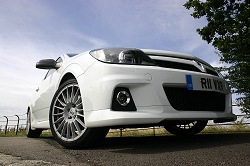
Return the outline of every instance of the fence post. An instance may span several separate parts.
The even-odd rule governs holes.
[[[8,117],[7,116],[3,116],[5,117],[7,121],[6,120],[5,131],[5,136],[7,133],[8,121]]]
[[[18,115],[14,115],[17,116],[18,119],[17,124],[16,135],[17,135],[19,127],[19,123],[20,119]]]
[[[122,137],[122,134],[123,128],[120,128],[120,137]]]

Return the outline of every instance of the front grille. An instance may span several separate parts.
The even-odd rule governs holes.
[[[207,73],[215,76],[218,76],[218,73],[210,69],[206,68]]]
[[[220,92],[204,91],[198,91],[188,90],[184,88],[163,87],[167,97],[170,103],[173,108],[179,111],[216,111],[220,112],[225,111],[225,94],[219,93]]]
[[[193,65],[189,64],[182,63],[170,61],[161,60],[153,59],[159,67],[169,68],[176,69],[185,70],[198,72],[202,72],[202,71]],[[206,73],[211,75],[218,76],[218,73],[215,71],[208,68],[206,68]]]
[[[169,61],[155,60],[154,58],[154,60],[158,66],[168,68],[178,69],[192,71],[201,72],[198,68],[193,65],[185,64],[186,63],[181,63]]]

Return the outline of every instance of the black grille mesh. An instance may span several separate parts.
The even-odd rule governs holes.
[[[168,99],[170,103],[173,108],[179,111],[218,111],[220,112],[225,111],[225,94],[219,93],[220,92],[204,91],[197,91],[187,90],[186,88],[182,88],[164,87],[164,90]]]
[[[218,76],[217,72],[214,71],[209,69],[206,69],[207,73],[215,76]]]
[[[202,71],[193,65],[182,63],[175,62],[169,61],[158,60],[154,59],[154,60],[159,67],[169,68],[176,69],[185,70],[198,72],[202,72]],[[206,72],[211,75],[218,76],[217,72],[214,71],[210,69],[206,68]]]
[[[198,68],[192,65],[182,63],[167,61],[158,60],[154,60],[158,66],[168,68],[178,69],[185,70],[200,72],[201,72]]]

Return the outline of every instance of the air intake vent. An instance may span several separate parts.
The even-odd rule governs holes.
[[[225,94],[217,92],[207,91],[198,91],[188,90],[185,88],[183,88],[163,87],[167,97],[170,103],[173,108],[179,111],[213,111],[217,112],[218,111],[220,112],[225,111]]]

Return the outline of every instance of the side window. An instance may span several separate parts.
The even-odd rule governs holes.
[[[56,70],[54,69],[49,69],[44,78],[44,80],[51,74]],[[63,61],[61,57],[57,58],[56,62],[61,63]]]

